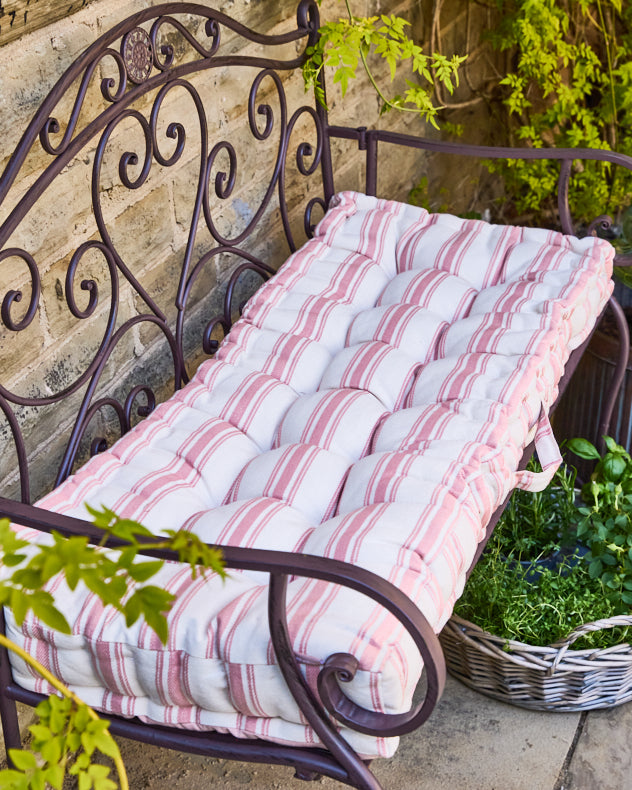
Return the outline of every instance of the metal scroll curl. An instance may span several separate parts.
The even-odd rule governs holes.
[[[316,40],[320,26],[319,9],[319,4],[314,0],[301,0],[298,5],[297,10],[297,27],[300,29],[306,29],[310,31],[310,36],[306,46],[313,46]]]
[[[104,397],[92,403],[85,413],[80,428],[73,437],[73,454],[70,460],[70,469],[74,463],[81,442],[95,416],[108,408],[112,409],[118,421],[119,436],[122,436],[130,430],[132,425],[134,406],[139,417],[144,417],[152,412],[156,404],[156,398],[152,389],[146,385],[136,385],[128,394],[123,404],[112,397]],[[96,436],[91,440],[89,453],[91,457],[108,450],[108,440],[102,436]],[[135,406],[135,402],[140,394],[145,395],[145,404],[140,403]],[[59,481],[66,477],[69,471]]]
[[[298,144],[296,151],[296,166],[300,174],[306,177],[312,176],[320,165],[322,159],[324,135],[322,128],[322,122],[314,108],[306,105],[297,109],[293,114],[287,126],[285,145],[285,153],[281,168],[279,180],[279,204],[285,234],[291,251],[294,252],[297,248],[290,226],[286,196],[286,188],[287,154],[291,137],[298,122],[303,116],[308,116],[312,120],[316,135],[315,145],[307,141],[303,141]],[[312,221],[312,215],[315,207],[319,206],[324,212],[327,208],[324,199],[320,197],[310,199],[306,207],[303,220],[304,229],[307,237],[312,238],[315,225]]]
[[[589,224],[586,231],[586,235],[591,236],[597,236],[599,231],[609,231],[613,225],[613,219],[608,215],[603,214],[597,217]]]
[[[92,202],[94,218],[103,242],[103,248],[108,250],[116,267],[157,317],[166,321],[164,314],[119,255],[109,233],[102,208],[101,174],[104,156],[110,139],[114,131],[121,122],[131,119],[137,122],[142,133],[144,144],[144,151],[139,174],[135,177],[130,175],[129,169],[139,165],[138,153],[131,151],[124,152],[119,161],[119,176],[123,184],[130,189],[137,189],[146,182],[152,165],[154,148],[152,130],[146,118],[138,110],[127,110],[120,115],[105,128],[98,143],[93,164],[92,183]]]
[[[70,144],[73,138],[89,86],[95,71],[106,58],[112,58],[116,65],[118,73],[118,79],[104,78],[101,83],[101,92],[106,101],[113,103],[118,102],[125,94],[127,86],[127,72],[121,53],[108,47],[98,58],[89,63],[82,77],[66,127],[61,139],[56,146],[50,136],[60,134],[61,126],[57,118],[50,116],[40,130],[40,142],[45,151],[51,155],[56,156],[63,154]]]
[[[136,385],[130,390],[122,404],[111,396],[93,400],[96,391],[110,357],[123,338],[139,323],[152,323],[161,330],[169,345],[174,367],[175,380],[179,382],[181,359],[175,340],[169,328],[154,315],[137,315],[125,322],[111,337],[106,347],[98,357],[96,366],[86,389],[78,415],[70,435],[62,461],[59,468],[55,484],[57,486],[66,479],[71,472],[79,451],[80,444],[94,416],[107,407],[113,409],[117,418],[121,437],[131,428],[134,414],[143,417],[150,413],[156,405],[156,397],[151,387],[147,384]],[[108,446],[104,437],[96,437],[91,444],[92,455],[102,451]],[[136,404],[140,395],[144,396],[145,403]]]
[[[82,432],[79,438],[80,442],[93,417],[107,407],[112,407],[118,419],[121,436],[132,428],[134,412],[140,419],[148,416],[154,409],[156,405],[156,398],[152,389],[146,385],[137,385],[130,390],[123,404],[113,398],[103,398],[93,403],[86,415]],[[108,443],[105,437],[95,437],[92,441],[90,447],[90,455],[94,456],[108,449]],[[141,393],[144,397],[145,403],[135,404]]]
[[[412,638],[423,659],[427,680],[426,696],[413,710],[402,714],[385,714],[362,708],[346,697],[339,684],[349,682],[354,676],[358,667],[358,660],[350,654],[336,653],[326,658],[318,677],[318,697],[307,682],[293,649],[287,621],[287,593],[289,573],[270,572],[268,611],[271,639],[280,670],[300,710],[323,743],[354,780],[354,786],[368,790],[379,787],[362,762],[351,749],[327,714],[355,731],[378,737],[397,736],[413,730],[427,719],[441,694],[445,680],[445,665],[440,645],[427,620],[411,600],[398,590],[392,590],[391,585],[368,571],[355,567],[344,570],[345,578],[335,578],[333,572],[319,572],[315,566],[306,572],[302,567],[296,567],[296,575],[322,579],[349,587],[368,596],[394,615]],[[345,562],[334,565],[344,568]],[[316,558],[306,557],[308,563]]]
[[[274,118],[272,109],[269,104],[261,104],[257,105],[256,101],[258,92],[262,82],[265,77],[269,76],[273,78],[277,86],[279,96],[285,98],[281,83],[276,72],[269,70],[264,70],[258,74],[253,83],[250,90],[248,104],[248,117],[250,129],[253,135],[257,140],[262,141],[268,138],[272,131],[274,123]],[[257,120],[256,115],[262,116],[265,120],[264,128],[260,130]],[[283,104],[286,107],[285,101]]]
[[[228,172],[221,170],[216,173],[214,183],[215,194],[218,198],[223,200],[229,198],[232,193],[235,183],[237,171],[237,155],[233,146],[227,141],[221,141],[214,145],[209,154],[206,170],[206,183],[209,183],[209,178],[217,157],[221,152],[225,152],[228,158]],[[213,235],[219,234],[213,222],[208,201],[206,198],[205,205],[205,211],[208,210],[208,215],[207,222],[215,229]]]
[[[212,251],[203,257],[196,265],[188,285],[187,296],[193,284],[194,280],[199,274],[202,268],[216,255],[223,253],[233,253],[244,259],[232,272],[226,286],[224,297],[223,312],[211,319],[206,326],[203,334],[202,343],[204,352],[209,355],[213,355],[218,349],[220,341],[213,337],[217,330],[221,330],[224,336],[229,332],[233,324],[233,318],[236,314],[241,315],[244,305],[243,303],[236,303],[236,298],[239,281],[246,272],[254,272],[264,281],[268,280],[275,273],[273,269],[245,251],[229,247],[223,247]]]
[[[99,241],[89,241],[80,246],[73,255],[67,269],[65,293],[68,307],[72,315],[79,319],[86,319],[95,312],[99,299],[99,291],[95,280],[83,278],[79,287],[88,293],[88,304],[82,310],[77,303],[75,295],[75,281],[80,262],[86,253],[91,250],[97,250],[104,256],[110,279],[110,301],[107,322],[99,346],[87,368],[72,382],[65,388],[53,394],[44,396],[21,396],[8,390],[0,384],[0,395],[10,402],[25,406],[43,406],[58,402],[80,389],[93,374],[99,365],[99,360],[110,340],[116,320],[118,305],[118,275],[111,251]],[[15,294],[20,292],[9,291],[3,303],[3,319],[9,328],[17,332],[29,325],[37,309],[40,293],[39,272],[33,284],[29,308],[24,318],[18,322],[7,323],[6,319],[12,317],[4,315],[18,299]],[[0,255],[0,259],[14,251],[7,249]]]
[[[205,22],[205,34],[210,40],[210,46],[205,46],[178,20],[169,16],[161,16],[153,24],[149,35],[153,51],[153,61],[156,68],[161,71],[167,71],[175,66],[175,47],[167,39],[168,34],[163,28],[170,28],[178,34],[183,42],[187,42],[194,51],[204,59],[211,59],[218,51],[221,41],[221,30],[217,20],[208,17]],[[160,43],[161,35],[167,43]]]
[[[70,311],[77,319],[86,319],[94,313],[99,301],[99,292],[97,282],[93,279],[83,279],[80,283],[80,288],[88,293],[88,305],[83,309],[79,308],[75,296],[75,281],[78,268],[84,256],[90,251],[97,250],[103,254],[108,264],[111,281],[111,298],[109,318],[103,340],[101,345],[106,342],[112,331],[116,318],[119,294],[118,278],[110,250],[101,243],[96,241],[88,241],[81,245],[74,253],[68,266],[65,279],[65,290],[66,300]]]
[[[125,94],[127,87],[127,71],[124,60],[121,54],[113,50],[105,51],[113,57],[118,72],[117,79],[109,77],[103,78],[101,84],[101,93],[106,101],[113,104],[119,101]]]
[[[173,151],[169,157],[162,152],[158,134],[158,125],[163,104],[168,94],[175,88],[180,88],[188,92],[195,106],[199,123],[201,146],[200,157],[204,163],[206,156],[208,128],[204,104],[197,90],[187,81],[178,79],[170,82],[159,91],[153,104],[150,117],[150,127],[153,146],[153,154],[157,162],[164,167],[170,167],[176,164],[180,159],[184,150],[187,138],[184,125],[178,121],[173,121],[168,124],[165,133],[166,137],[175,141]]]
[[[561,230],[565,233],[571,235],[576,234],[570,210],[569,199],[569,188],[573,159],[564,159],[561,163],[558,185],[558,210]],[[611,216],[603,214],[592,220],[586,228],[585,234],[589,236],[598,236],[600,232],[606,233],[613,228],[614,224]],[[614,266],[627,267],[632,266],[632,253],[617,252],[614,259]]]
[[[103,213],[101,205],[101,174],[104,156],[113,132],[123,121],[131,119],[137,122],[144,138],[144,153],[139,175],[135,179],[129,175],[129,168],[138,166],[139,160],[138,153],[134,151],[127,151],[122,154],[119,163],[119,175],[123,184],[130,189],[137,189],[145,183],[151,169],[153,150],[153,142],[149,122],[138,110],[126,110],[106,127],[101,136],[98,143],[93,164],[92,185],[92,200],[95,219],[103,240],[109,248],[113,248],[103,217]]]
[[[327,209],[327,205],[324,199],[319,197],[315,197],[310,200],[306,206],[304,218],[304,230],[307,238],[313,238],[315,229],[317,223],[313,221],[313,213],[315,206],[319,207],[323,215]]]
[[[0,252],[0,262],[10,258],[20,258],[27,266],[31,281],[31,293],[28,306],[25,313],[21,319],[16,321],[12,316],[13,306],[22,300],[23,292],[19,290],[10,289],[3,298],[0,313],[4,325],[11,331],[18,332],[28,327],[31,323],[36,314],[40,298],[41,288],[41,282],[38,265],[31,254],[21,248],[8,248]]]
[[[218,229],[213,218],[208,188],[204,193],[203,204],[204,218],[209,231],[218,244],[225,246],[238,245],[250,235],[262,216],[269,204],[277,183],[285,154],[286,138],[284,133],[287,116],[287,101],[281,78],[275,70],[265,68],[258,72],[253,81],[249,92],[248,107],[249,129],[255,140],[262,141],[270,139],[275,125],[274,111],[269,103],[257,103],[257,97],[264,79],[272,80],[279,101],[279,140],[272,173],[264,194],[244,229],[232,238],[225,237]],[[212,148],[207,164],[205,180],[208,187],[213,181],[216,195],[221,201],[231,195],[236,180],[238,165],[238,157],[233,145],[227,141],[221,141]],[[222,170],[218,172],[212,181],[211,174],[217,157],[222,151],[228,156],[229,164],[228,172]],[[259,125],[257,116],[264,118],[263,129]]]
[[[601,233],[607,233],[613,229],[614,223],[612,217],[604,214],[597,217],[589,224],[586,231],[586,235],[591,236],[597,236]],[[627,267],[632,266],[632,253],[628,253],[617,252],[614,258],[614,266]]]
[[[351,682],[354,678],[359,666],[357,659],[352,655],[344,653],[336,653],[327,658],[318,676],[318,689],[320,698],[324,706],[337,721],[356,731],[375,736],[386,737],[398,736],[414,730],[429,718],[437,702],[433,694],[427,695],[419,706],[411,711],[401,714],[387,714],[370,711],[356,704],[345,695],[343,688],[344,684]]]

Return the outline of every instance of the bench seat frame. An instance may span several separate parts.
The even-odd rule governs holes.
[[[90,141],[96,141],[96,161],[91,192],[101,240],[79,246],[68,267],[66,298],[69,309],[78,320],[90,317],[99,299],[95,282],[83,280],[80,287],[89,294],[88,307],[80,309],[74,299],[74,273],[88,248],[102,253],[115,283],[120,275],[139,287],[150,310],[116,328],[115,307],[103,341],[84,375],[67,389],[51,397],[27,398],[0,386],[0,406],[13,434],[20,475],[20,501],[0,497],[0,515],[26,526],[67,535],[87,535],[98,542],[102,537],[90,523],[35,508],[31,503],[28,455],[16,410],[62,401],[83,388],[85,393],[54,485],[60,484],[72,471],[79,446],[96,412],[107,407],[115,411],[122,434],[131,426],[133,410],[146,415],[155,405],[153,390],[142,384],[132,389],[124,403],[97,396],[102,373],[121,336],[142,319],[158,326],[171,349],[176,390],[188,381],[184,351],[185,314],[191,288],[201,269],[215,256],[229,251],[241,260],[226,285],[223,312],[207,323],[203,343],[206,353],[214,353],[218,326],[227,333],[233,322],[240,280],[245,272],[254,272],[265,281],[274,271],[243,246],[276,195],[289,250],[296,250],[287,204],[285,181],[290,140],[298,121],[307,118],[314,127],[315,143],[300,142],[296,150],[296,166],[303,177],[320,176],[323,191],[306,201],[303,224],[309,236],[316,208],[323,210],[336,190],[330,144],[335,139],[353,140],[365,154],[366,194],[377,194],[379,163],[388,161],[392,147],[487,159],[553,159],[561,162],[557,194],[561,230],[574,233],[567,192],[575,160],[600,160],[632,170],[632,158],[607,151],[583,149],[517,149],[462,145],[380,130],[329,125],[325,108],[306,104],[289,115],[279,73],[300,69],[306,48],[315,42],[320,21],[315,0],[300,0],[295,29],[283,35],[261,36],[211,8],[192,3],[168,3],[139,12],[107,32],[76,60],[46,98],[16,148],[0,181],[0,207],[9,194],[29,152],[39,143],[50,156],[50,162],[0,226],[0,262],[16,258],[29,268],[32,286],[28,305],[18,321],[13,315],[23,293],[11,290],[4,295],[0,311],[4,332],[20,332],[32,323],[41,296],[39,266],[28,251],[6,245],[44,190],[54,187],[55,178]],[[428,718],[442,691],[446,671],[438,640],[425,618],[403,593],[377,575],[348,564],[313,556],[221,546],[228,568],[262,571],[269,574],[269,626],[277,661],[295,701],[323,743],[323,748],[298,748],[211,732],[189,732],[109,716],[113,733],[149,743],[208,756],[292,766],[302,779],[325,775],[358,788],[374,790],[381,787],[363,760],[347,745],[332,722],[332,717],[358,731],[383,736],[412,732]],[[280,136],[274,172],[262,203],[243,233],[230,240],[215,230],[207,197],[214,162],[220,153],[229,158],[230,170],[216,173],[214,191],[218,202],[231,200],[237,153],[228,140],[203,148],[192,223],[176,301],[178,311],[175,329],[170,328],[162,311],[134,280],[112,243],[100,209],[99,164],[111,132],[122,119],[132,117],[131,102],[152,90],[158,92],[149,121],[141,122],[146,138],[145,162],[137,154],[126,154],[121,161],[121,180],[130,190],[141,186],[154,160],[167,167],[176,162],[185,144],[184,130],[178,122],[168,128],[175,149],[169,158],[162,153],[157,139],[157,117],[163,97],[177,84],[189,90],[198,107],[203,135],[209,133],[203,107],[186,78],[204,70],[250,66],[259,70],[248,99],[248,123],[255,141],[270,137],[275,120],[269,104],[256,104],[262,80],[273,80],[280,104]],[[287,629],[285,595],[289,577],[296,575],[324,580],[358,590],[391,611],[409,631],[424,660],[427,692],[418,706],[406,714],[388,715],[360,709],[346,697],[340,685],[353,677],[357,663],[353,656],[339,654],[330,656],[319,673],[319,699],[306,684],[292,651]],[[20,687],[12,680],[7,651],[0,652],[0,711],[7,749],[21,746],[15,702],[37,705],[43,697]],[[303,53],[287,60],[238,54],[221,55],[220,42],[223,29],[261,46],[303,43]],[[119,80],[104,80],[101,89],[108,106],[83,126],[78,119],[89,86],[105,57],[115,62]],[[115,47],[141,25],[150,30],[146,65],[151,75],[134,83],[130,64]],[[622,310],[613,299],[609,304],[621,333],[621,355],[601,417],[602,432],[606,432],[629,354],[629,337]],[[159,42],[164,26],[182,36],[198,54],[179,66],[172,48]],[[195,227],[205,219],[217,245],[199,261],[194,261]],[[177,20],[183,12],[202,20],[210,45],[195,44]],[[61,98],[76,90],[75,107],[61,129],[53,113]],[[588,341],[571,355],[560,389],[561,394]],[[589,234],[611,222],[602,215],[586,230]],[[142,173],[135,181],[126,170],[140,161]],[[488,538],[503,508],[498,509],[487,528]],[[630,256],[616,256],[617,265],[630,265]],[[93,451],[103,450],[103,439],[93,441]],[[173,559],[169,552],[157,551],[154,556]],[[522,468],[533,451],[526,448]]]

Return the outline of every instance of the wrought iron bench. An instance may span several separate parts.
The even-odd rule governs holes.
[[[324,108],[292,103],[288,74],[299,69],[304,54],[277,54],[314,41],[319,25],[316,4],[301,0],[295,30],[279,36],[260,36],[210,8],[186,2],[146,8],[103,35],[64,74],[36,113],[0,179],[3,349],[19,359],[48,348],[55,366],[42,362],[24,379],[5,366],[0,403],[16,466],[0,508],[31,539],[51,530],[100,538],[83,516],[83,503],[107,504],[157,530],[185,525],[222,549],[232,578],[185,585],[177,564],[168,564],[163,582],[179,594],[164,652],[142,625],[127,632],[84,591],[79,598],[57,584],[57,599],[74,626],[66,641],[29,618],[20,630],[6,614],[6,631],[54,668],[93,705],[110,716],[112,732],[184,751],[293,766],[302,779],[324,774],[360,788],[379,788],[367,760],[393,754],[397,736],[415,730],[430,714],[443,688],[445,669],[435,632],[441,628],[513,485],[543,485],[558,459],[546,417],[579,357],[610,292],[611,247],[590,235],[582,241],[549,231],[492,226],[377,199],[378,149],[466,155],[560,160],[559,209],[563,233],[573,234],[567,190],[574,159],[597,159],[630,168],[632,159],[605,151],[493,149],[449,144],[383,131],[330,126]],[[142,242],[138,259],[111,220],[116,202],[171,190],[171,173],[183,179],[192,192],[186,224],[181,203],[174,209],[184,242],[171,280],[153,270]],[[48,689],[17,660],[2,654],[0,708],[7,747],[20,745],[15,700],[35,705]],[[222,137],[217,83],[246,72],[249,175],[243,178],[236,146]],[[353,140],[366,155],[366,194],[335,193],[331,142]],[[61,229],[58,258],[36,259],[51,214],[84,186],[89,208],[73,232]],[[274,274],[274,211],[292,256],[243,306],[249,286]],[[222,311],[214,318],[204,297],[210,278],[229,268]],[[535,441],[547,469],[542,480],[521,472]],[[65,377],[64,343],[94,345]],[[286,187],[292,155],[308,186],[299,198]],[[195,373],[189,360],[195,331],[207,356]],[[105,437],[107,412],[123,437],[109,449]],[[175,394],[158,407],[156,392],[169,377]],[[426,696],[409,710],[423,665]],[[192,103],[195,130],[185,130],[182,101]],[[309,241],[298,249],[296,217],[300,212]],[[235,50],[237,38],[274,54]],[[139,218],[133,214],[130,234],[144,239]],[[42,483],[53,458],[57,479]],[[149,236],[165,232],[154,216]],[[266,155],[271,177],[259,183]],[[303,141],[306,121],[316,142]],[[314,214],[330,208],[316,228]]]

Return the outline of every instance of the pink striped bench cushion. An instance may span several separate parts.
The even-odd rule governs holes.
[[[314,235],[254,296],[214,359],[203,364],[190,384],[106,452],[97,456],[40,503],[49,509],[84,517],[84,504],[105,505],[156,530],[184,526],[210,542],[311,553],[359,564],[391,580],[414,600],[438,632],[449,617],[490,515],[515,485],[544,486],[546,478],[516,473],[523,447],[535,436],[550,475],[557,459],[546,418],[568,355],[586,336],[609,296],[613,248],[594,238],[579,240],[548,231],[488,225],[351,193],[339,194]],[[96,708],[161,723],[309,745],[317,742],[286,690],[275,663],[266,624],[266,576],[234,571],[225,584],[216,578],[192,581],[188,569],[169,563],[157,581],[177,594],[166,648],[143,623],[130,629],[83,588],[71,593],[60,579],[51,587],[74,632],[70,636],[54,633],[30,617],[19,632],[10,622],[9,633]],[[295,650],[313,684],[323,660],[333,652],[353,652],[361,668],[348,690],[354,701],[375,711],[398,712],[408,708],[422,667],[412,644],[391,616],[352,591],[298,578],[289,584],[289,624]],[[397,741],[347,732],[350,743],[366,757],[391,755]],[[22,685],[42,692],[48,689],[18,658],[12,657],[15,676]]]

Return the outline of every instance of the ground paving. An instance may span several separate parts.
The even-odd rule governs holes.
[[[430,720],[418,732],[404,737],[394,758],[388,761],[376,761],[373,765],[374,772],[386,790],[632,790],[632,703],[611,710],[560,714],[529,711],[488,699],[449,677],[445,692]],[[177,753],[121,739],[119,743],[129,775],[131,790],[311,790],[343,790],[344,786],[330,779],[307,783],[294,778],[292,769],[211,759]]]
[[[632,790],[632,704],[605,711],[559,714],[528,711],[489,699],[449,678],[444,695],[430,720],[418,732],[403,738],[398,752],[392,760],[374,762],[373,768],[385,790],[565,790]],[[130,742],[121,742],[122,749],[130,774],[130,785],[135,790],[276,790],[342,790],[343,785],[329,779],[308,783],[295,779],[291,769],[245,764],[172,753]]]

